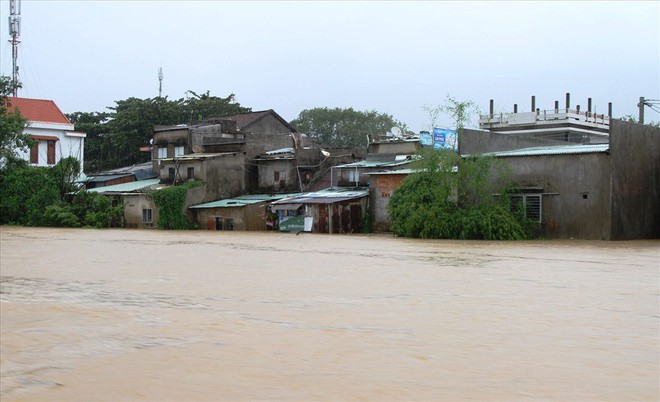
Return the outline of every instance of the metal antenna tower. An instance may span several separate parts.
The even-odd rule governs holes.
[[[162,86],[163,76],[162,67],[159,67],[158,75],[159,83],[159,98],[163,97],[162,96]]]
[[[18,45],[20,42],[19,38],[20,34],[20,0],[10,0],[9,32],[11,38],[9,42],[12,46],[12,74],[13,96],[17,98],[18,90],[18,76],[19,68],[17,64],[18,54]]]

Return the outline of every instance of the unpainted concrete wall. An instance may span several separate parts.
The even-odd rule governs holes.
[[[610,128],[610,145],[612,172],[612,193],[611,197],[612,211],[612,239],[616,240],[660,238],[660,128],[624,122],[619,120],[612,120]]]
[[[148,198],[146,194],[137,194],[133,195],[123,195],[124,211],[124,227],[129,228],[150,228],[157,227],[157,224],[159,216],[158,209],[153,201]],[[152,223],[142,223],[142,209],[152,209]]]
[[[262,160],[257,160],[259,173],[258,178],[258,188],[259,192],[272,193],[283,191],[300,191],[297,172],[295,167],[296,159],[264,159]],[[274,173],[279,171],[279,182],[274,182]]]
[[[500,134],[487,131],[468,129],[464,129],[458,139],[459,143],[459,153],[463,155],[512,150],[535,147],[558,145],[579,145],[562,141],[518,135],[508,134]]]
[[[259,203],[257,204],[252,204],[239,207],[231,207],[200,209],[196,209],[194,213],[196,215],[195,219],[201,230],[216,230],[215,225],[215,218],[218,217],[233,219],[234,231],[266,231],[266,225],[265,217],[266,207],[266,203]]]
[[[508,157],[500,158],[510,164],[516,184],[521,187],[535,187],[542,188],[545,195],[542,196],[542,224],[540,228],[541,236],[547,238],[567,238],[605,240],[610,239],[610,208],[609,204],[610,184],[610,155],[603,152],[587,154]]]

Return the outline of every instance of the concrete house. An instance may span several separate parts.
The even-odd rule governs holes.
[[[297,167],[297,162],[296,153],[294,148],[282,148],[284,149],[273,150],[257,156],[253,161],[257,164],[258,172],[258,191],[267,193],[290,192],[300,190],[301,183]]]
[[[129,228],[152,228],[157,227],[158,215],[158,211],[153,200],[148,197],[148,192],[166,187],[168,185],[162,184],[157,178],[99,187],[92,188],[87,191],[99,193],[113,199],[113,206],[124,203],[124,227]]]
[[[58,163],[62,158],[73,157],[80,161],[80,171],[82,175],[84,162],[84,141],[87,133],[74,131],[74,126],[52,100],[34,99],[15,97],[7,98],[9,112],[19,111],[22,116],[28,120],[28,125],[23,131],[37,142],[27,152],[19,151],[18,156],[35,166],[52,166]]]
[[[389,172],[404,169],[410,169],[413,162],[419,159],[418,153],[421,148],[419,136],[392,137],[372,135],[368,145],[366,157],[362,160],[350,163],[338,165],[332,168],[332,185],[351,187],[364,186],[369,186],[371,182],[370,174],[378,172]]]
[[[511,165],[515,181],[520,189],[514,200],[521,202],[528,217],[538,221],[541,236],[551,238],[572,238],[606,240],[619,240],[653,238],[660,238],[660,143],[660,132],[659,128],[612,119],[608,125],[607,144],[556,144],[523,148],[515,148],[527,139],[516,136],[465,129],[460,147],[463,154],[477,153],[489,155],[504,159]],[[498,148],[507,150],[489,151]]]

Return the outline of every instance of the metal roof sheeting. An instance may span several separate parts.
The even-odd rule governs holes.
[[[273,202],[273,206],[284,204],[326,204],[348,200],[365,197],[369,195],[369,190],[364,188],[351,188],[334,187],[316,192],[305,193]]]
[[[252,195],[246,195],[234,198],[219,200],[188,207],[195,209],[213,208],[232,207],[241,207],[252,204],[277,200],[298,195],[296,194],[281,194],[275,195],[256,194]]]
[[[603,153],[609,151],[609,144],[591,144],[587,145],[564,145],[558,146],[536,147],[505,151],[492,152],[479,154],[485,156],[506,157],[529,156],[556,155],[587,154],[588,153]],[[471,156],[469,155],[462,155],[462,157]]]
[[[135,192],[160,183],[160,179],[151,179],[147,180],[136,181],[114,185],[94,188],[86,190],[87,191],[101,193],[122,193]]]

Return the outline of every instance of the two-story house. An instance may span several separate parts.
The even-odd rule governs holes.
[[[52,100],[33,99],[16,97],[7,97],[8,109],[11,113],[17,110],[29,123],[24,130],[36,143],[27,151],[18,151],[16,155],[36,166],[53,166],[63,158],[74,157],[80,162],[80,170],[82,175],[84,160],[84,141],[87,133],[74,131],[74,126]]]

